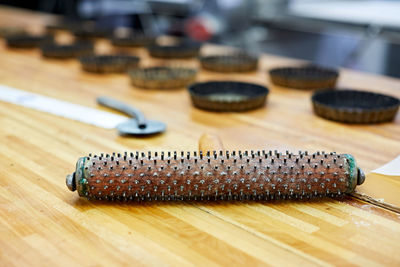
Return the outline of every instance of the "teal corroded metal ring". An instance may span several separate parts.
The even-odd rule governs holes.
[[[353,192],[355,188],[357,185],[361,185],[365,180],[365,175],[363,171],[358,167],[356,161],[352,155],[348,154],[344,154],[344,155],[347,159],[349,172],[349,181],[348,188],[346,192],[349,193]]]
[[[77,162],[76,167],[76,171],[72,174],[67,175],[66,180],[67,187],[72,191],[78,190],[79,197],[80,196],[86,196],[88,195],[87,186],[88,181],[86,180],[87,174],[85,168],[86,157],[81,157]]]

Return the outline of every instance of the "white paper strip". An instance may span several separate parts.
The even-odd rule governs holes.
[[[395,158],[395,159],[384,165],[372,171],[374,173],[385,175],[396,176],[400,176],[400,155]]]
[[[83,106],[52,98],[20,90],[4,85],[0,85],[0,101],[8,102],[30,108],[56,115],[66,118],[82,122],[104,128],[109,129],[115,128],[120,123],[130,119],[127,117],[118,115]]]

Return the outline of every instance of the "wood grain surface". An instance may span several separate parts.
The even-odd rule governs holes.
[[[38,50],[9,50],[1,39],[0,44],[0,83],[20,89],[99,109],[107,110],[96,105],[95,98],[100,95],[107,95],[127,102],[142,110],[148,118],[164,121],[168,126],[166,134],[144,138],[129,138],[118,136],[117,131],[103,129],[0,101],[0,266],[77,266],[149,265],[156,266],[173,266],[190,265],[207,266],[224,265],[327,266],[331,265],[400,266],[400,214],[350,197],[340,200],[329,199],[311,202],[276,202],[264,203],[244,202],[222,203],[161,203],[129,204],[90,202],[69,191],[65,184],[65,176],[73,171],[77,158],[89,153],[135,151],[188,150],[193,151],[198,148],[198,140],[203,132],[221,135],[226,149],[236,149],[321,150],[353,154],[366,173],[395,158],[400,152],[400,113],[394,122],[375,125],[347,125],[321,119],[313,114],[310,101],[311,92],[294,90],[274,86],[269,81],[267,70],[273,67],[301,63],[295,60],[264,54],[257,73],[237,74],[220,74],[200,70],[197,81],[234,79],[267,85],[271,91],[265,108],[243,113],[213,113],[193,108],[186,90],[159,91],[134,88],[125,74],[100,75],[83,73],[77,60],[51,60],[42,58]],[[400,80],[391,78],[342,69],[338,87],[360,89],[381,92],[400,97]],[[374,175],[367,175],[366,183],[357,190],[400,206],[400,178]],[[25,26],[38,33],[52,17],[3,7],[0,11],[0,26]],[[144,49],[127,49],[142,58],[142,65],[164,64],[169,62],[150,59]],[[95,46],[99,53],[115,52],[107,40],[99,40]],[[212,53],[224,48],[209,45],[203,48],[203,53]],[[184,60],[173,64],[199,65],[195,60]],[[57,36],[58,41],[69,41],[72,37],[62,33]]]

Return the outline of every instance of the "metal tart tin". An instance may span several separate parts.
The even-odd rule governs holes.
[[[155,43],[156,37],[154,36],[150,36],[142,34],[134,33],[127,36],[112,36],[111,41],[112,45],[119,47],[146,47]]]
[[[159,66],[155,67],[151,67],[133,69],[128,72],[131,79],[132,85],[143,88],[154,89],[168,89],[184,87],[191,83],[195,80],[197,72],[196,69],[180,67],[174,67]]]
[[[93,43],[89,42],[79,41],[72,44],[65,45],[61,45],[54,43],[48,43],[41,46],[42,55],[45,57],[52,58],[65,59],[72,58],[76,58],[94,53],[94,47]]]
[[[213,81],[209,82],[197,83],[191,85],[188,89],[194,106],[201,109],[226,112],[235,111],[244,111],[259,108],[265,105],[267,96],[269,92],[268,88],[256,84],[232,81]]]
[[[84,25],[84,26],[77,28],[75,28],[71,29],[71,30],[76,37],[82,39],[101,38],[106,38],[112,36],[114,30],[109,28],[103,28],[95,26],[89,24],[89,26]]]
[[[154,44],[148,47],[149,53],[152,57],[163,58],[188,58],[197,57],[201,46],[197,43],[187,42],[182,42],[182,43],[174,45],[162,45]]]
[[[58,31],[65,30],[69,30],[70,28],[66,25],[64,25],[60,23],[55,23],[53,24],[49,24],[45,25],[45,28],[48,33],[56,33]]]
[[[296,67],[290,67],[276,68],[269,71],[270,78],[273,84],[285,87],[300,89],[320,89],[331,88],[335,86],[339,73],[337,70],[317,66],[309,65],[310,66]]]
[[[6,37],[6,42],[8,47],[17,48],[35,48],[47,43],[53,42],[54,39],[52,35],[40,35],[22,34],[18,34],[16,35],[11,35]]]
[[[236,53],[238,54],[224,55],[214,55],[204,56],[200,57],[200,61],[203,68],[207,70],[218,72],[248,72],[257,70],[258,64],[258,58],[244,53]]]
[[[46,30],[50,32],[55,32],[61,30],[63,30],[73,32],[76,30],[84,28],[92,28],[95,26],[95,22],[91,20],[85,20],[73,18],[63,17],[59,17],[58,19],[54,20],[45,26]]]
[[[19,35],[26,34],[25,30],[21,28],[13,27],[0,27],[0,37],[5,37],[13,35]]]
[[[330,90],[326,90],[315,92],[312,97],[313,107],[315,114],[326,119],[347,123],[361,123],[368,124],[392,121],[395,117],[400,105],[400,100],[394,97],[382,94],[356,90]]]
[[[81,57],[80,61],[83,69],[88,72],[99,73],[117,73],[126,72],[128,69],[135,68],[138,66],[140,59],[139,57],[128,55],[93,55],[89,56]]]

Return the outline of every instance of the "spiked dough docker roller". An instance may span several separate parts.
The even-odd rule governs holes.
[[[72,174],[67,176],[66,182],[68,187],[71,191],[78,191],[79,196],[90,199],[109,200],[133,200],[140,201],[163,200],[234,200],[251,199],[258,200],[281,199],[304,199],[328,196],[334,197],[353,192],[356,186],[362,184],[365,179],[363,171],[356,165],[356,161],[351,155],[319,152],[312,154],[305,152],[294,154],[288,152],[284,154],[270,151],[226,151],[217,137],[210,135],[205,135],[200,139],[199,152],[178,152],[145,153],[141,152],[107,155],[90,155],[79,159],[76,165],[76,171]]]

